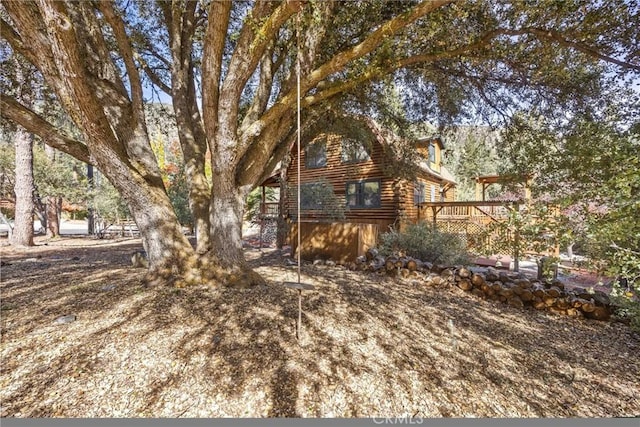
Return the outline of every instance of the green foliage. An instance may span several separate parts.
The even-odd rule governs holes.
[[[314,182],[301,185],[301,195],[300,200],[301,210],[315,215],[320,218],[330,221],[344,220],[346,208],[344,199],[337,196],[332,185],[328,180],[322,178]],[[290,199],[293,203],[297,203],[297,187],[290,188]]]
[[[87,185],[85,171],[86,166],[80,162],[61,152],[55,152],[55,157],[48,156],[42,146],[36,145],[34,148],[34,178],[38,194],[41,198],[52,197],[62,197],[69,202],[74,203],[82,203],[86,202],[86,191]]]
[[[640,252],[620,247],[613,245],[610,249],[612,252],[609,265],[609,273],[617,277],[611,295],[614,303],[619,307],[618,314],[629,319],[633,328],[640,332]]]
[[[13,192],[15,169],[15,152],[12,145],[0,143],[0,198],[6,198],[13,199]]]
[[[247,197],[245,211],[245,219],[251,221],[256,221],[260,212],[260,205],[262,201],[262,187],[256,187]],[[271,187],[265,187],[265,202],[276,202],[277,200],[276,190]]]
[[[604,108],[595,108],[560,122],[545,116],[517,116],[504,134],[504,152],[511,158],[510,171],[525,172],[535,175],[533,195],[537,205],[555,205],[559,213],[552,220],[541,221],[554,235],[558,244],[580,242],[592,265],[614,277],[627,279],[629,289],[621,293],[640,291],[640,164],[640,117],[640,101],[633,91],[617,91],[610,94],[612,101]],[[623,305],[628,314],[635,315],[636,323],[640,322],[637,299],[627,298]]]
[[[483,231],[475,237],[477,250],[481,255],[507,254],[521,257],[524,252],[531,252],[541,254],[553,252],[559,237],[555,231],[554,225],[558,219],[557,211],[552,207],[544,203],[526,205],[513,202],[507,209],[506,216],[497,221],[493,221],[483,227]]]
[[[470,200],[475,200],[476,176],[496,174],[501,161],[498,157],[495,149],[497,133],[485,126],[456,126],[447,130],[443,136],[446,146],[445,156],[443,162],[456,178],[456,199],[461,201]],[[488,188],[487,200],[498,196],[500,187],[493,185]]]
[[[169,198],[180,223],[183,225],[193,225],[193,216],[190,208],[188,196],[189,192],[185,174],[183,168],[177,173],[169,175],[169,183],[167,191]]]
[[[108,224],[117,223],[129,217],[130,214],[126,204],[113,185],[106,179],[106,178],[97,179],[95,187],[91,195],[94,211],[97,216]]]
[[[434,228],[431,224],[424,222],[408,225],[403,231],[395,230],[385,233],[380,236],[380,252],[384,255],[403,253],[407,255],[427,262],[450,265],[456,265],[461,264],[466,265],[470,263],[470,259],[465,247],[464,242],[455,234],[442,232]]]
[[[51,197],[61,197],[69,203],[82,204],[87,201],[87,184],[83,169],[85,165],[66,154],[57,151],[51,156],[47,155],[42,144],[34,144],[33,151],[34,158],[33,165],[34,180],[37,197],[41,200]],[[7,143],[0,143],[0,197],[13,199],[13,187],[15,171],[14,147]]]

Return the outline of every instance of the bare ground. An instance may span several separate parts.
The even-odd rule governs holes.
[[[282,280],[296,280],[295,267],[287,266],[275,250],[247,250],[247,257],[269,281],[269,286],[245,290],[196,288],[146,288],[142,282],[143,270],[130,268],[130,255],[141,247],[138,240],[112,241],[84,239],[55,240],[24,251],[1,246],[1,332],[0,409],[2,417],[274,417],[363,417],[386,416],[443,417],[615,417],[640,415],[640,337],[623,324],[581,320],[514,308],[481,300],[453,288],[436,289],[348,271],[338,267],[304,266],[302,280],[317,287],[303,296],[303,328],[301,343],[296,342],[297,293],[282,286]],[[55,320],[64,315],[76,315],[76,321],[58,325]]]

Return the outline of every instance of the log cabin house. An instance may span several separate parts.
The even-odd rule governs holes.
[[[300,161],[301,200],[300,211],[302,256],[307,259],[322,258],[345,261],[351,261],[377,244],[378,236],[393,226],[401,229],[405,224],[420,221],[430,222],[440,230],[458,235],[466,242],[471,252],[495,248],[495,256],[477,258],[477,264],[508,268],[513,260],[516,271],[520,254],[504,247],[501,236],[482,237],[488,224],[505,220],[512,209],[518,209],[530,199],[531,177],[478,176],[476,180],[476,201],[455,201],[455,179],[442,164],[445,144],[439,136],[424,137],[414,141],[403,140],[368,118],[344,118],[316,126],[316,130],[303,133]],[[279,192],[286,197],[279,203],[264,204],[262,212],[267,216],[275,217],[282,211],[291,224],[289,239],[295,252],[297,244],[297,150],[293,147],[288,167],[279,173],[286,183],[287,190]],[[507,200],[486,200],[486,190],[489,185],[514,181],[523,183],[523,193]],[[262,185],[278,186],[278,180],[273,176]]]
[[[343,117],[303,134],[300,164],[300,202],[302,254],[305,258],[323,257],[338,260],[351,260],[376,244],[379,233],[388,231],[391,226],[401,227],[408,222],[415,222],[420,219],[418,205],[426,201],[454,201],[456,180],[442,164],[443,153],[445,146],[441,138],[436,136],[422,138],[415,141],[408,141],[381,127],[370,118]],[[283,205],[291,225],[290,239],[294,252],[297,244],[297,181],[298,153],[294,146],[286,172],[287,200]]]

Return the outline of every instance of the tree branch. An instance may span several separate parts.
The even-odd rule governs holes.
[[[150,67],[141,55],[134,51],[134,54],[136,59],[151,82],[164,92],[169,95],[171,95],[171,87],[163,82],[159,75],[152,69]]]
[[[493,39],[499,35],[504,34],[506,30],[502,29],[496,29],[488,32],[475,42],[450,50],[408,57],[397,60],[380,67],[372,67],[368,69],[358,77],[345,81],[337,83],[321,90],[316,94],[308,96],[303,99],[302,106],[307,107],[318,103],[338,94],[346,92],[357,86],[390,73],[399,69],[422,63],[432,62],[461,56],[468,52],[480,49],[487,46]]]
[[[25,57],[29,62],[34,63],[35,58],[33,52],[30,50],[25,48],[23,41],[20,36],[5,20],[0,18],[0,36],[8,42],[14,52],[16,52]]]
[[[342,70],[347,63],[360,58],[374,51],[385,39],[411,24],[420,18],[450,3],[454,0],[424,0],[410,11],[390,20],[374,31],[362,42],[336,55],[330,60],[313,71],[303,78],[301,82],[301,93],[305,93],[330,75]],[[282,115],[295,104],[297,95],[296,90],[292,89],[286,94],[268,111],[245,132],[244,138],[252,138],[258,136],[267,124]],[[366,72],[362,81],[370,80],[380,73]]]
[[[562,35],[559,31],[549,29],[533,28],[529,27],[518,30],[506,30],[505,34],[515,36],[520,35],[531,34],[543,40],[554,41],[565,47],[572,48],[588,55],[624,68],[640,71],[640,65],[635,64],[619,60],[610,56],[604,54],[600,52],[595,48],[584,43],[572,41],[565,38]]]
[[[238,43],[230,61],[227,74],[222,85],[220,109],[224,111],[221,117],[227,118],[228,122],[224,123],[225,130],[231,134],[236,136],[238,110],[241,95],[246,83],[254,72],[261,59],[282,25],[301,8],[300,2],[287,0],[283,2],[271,13],[267,15],[262,24],[257,29],[250,23],[244,24]],[[251,20],[258,23],[271,9],[272,2],[259,2],[253,9],[251,13]],[[247,146],[241,141],[241,146]]]
[[[30,2],[29,3],[18,0],[8,0],[3,2],[3,5],[15,26],[17,32],[4,20],[1,21],[0,29],[2,36],[11,46],[14,51],[20,53],[45,75],[45,79],[60,79],[59,72],[53,60],[53,54],[51,46],[43,19],[35,4]],[[38,53],[33,48],[34,46],[38,47]]]
[[[18,124],[24,128],[29,132],[37,135],[43,139],[47,144],[68,154],[77,159],[86,163],[91,163],[89,151],[86,145],[80,141],[69,137],[61,133],[57,127],[51,124],[36,113],[8,96],[0,95],[0,114],[1,116]]]
[[[111,2],[98,2],[100,12],[102,12],[113,31],[120,52],[122,56],[129,79],[129,83],[134,113],[136,117],[138,125],[144,123],[144,104],[142,87],[139,73],[134,60],[134,53],[121,17],[115,11]]]
[[[274,65],[272,56],[273,52],[273,45],[263,57],[260,66],[259,83],[253,101],[242,122],[239,133],[242,133],[244,128],[248,127],[253,121],[257,120],[264,111],[266,109],[273,83],[273,77]]]
[[[364,41],[353,47],[336,55],[332,59],[309,74],[302,83],[303,88],[303,92],[305,92],[330,75],[342,70],[347,63],[354,60],[362,57],[372,52],[388,37],[411,24],[420,18],[439,8],[452,2],[454,0],[425,0],[409,12],[396,17],[392,19],[370,34]]]

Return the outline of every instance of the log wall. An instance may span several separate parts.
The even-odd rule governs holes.
[[[378,226],[373,224],[339,223],[301,222],[301,258],[307,260],[321,259],[326,260],[331,260],[344,263],[363,255],[377,244]],[[291,229],[291,238],[292,254],[297,255],[297,224],[293,223]]]

